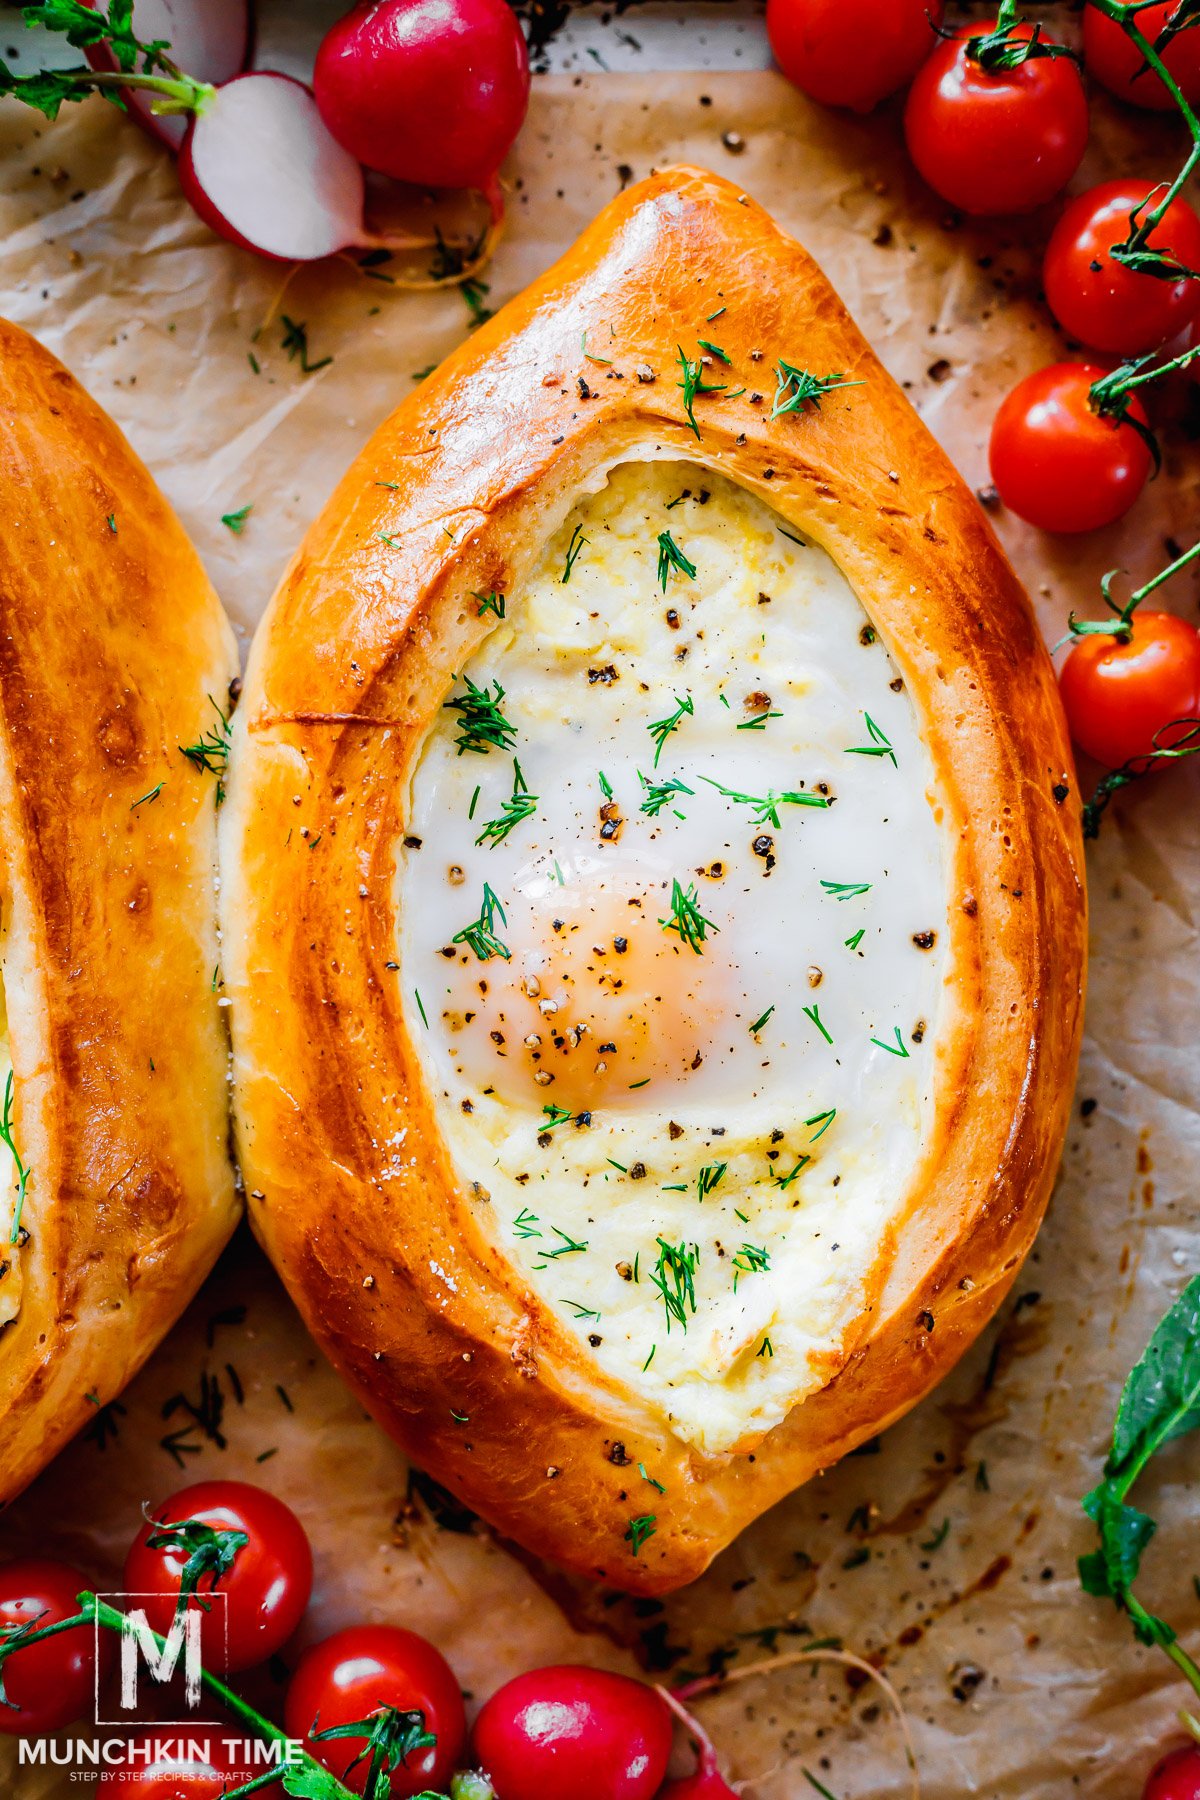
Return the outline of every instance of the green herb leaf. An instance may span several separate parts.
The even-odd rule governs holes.
[[[673,569],[694,580],[697,573],[696,565],[692,563],[677,545],[668,530],[658,534],[659,553],[658,558],[658,577],[662,591],[666,591],[670,574]]]
[[[234,535],[242,535],[246,522],[253,509],[253,503],[248,503],[239,509],[232,511],[221,516],[221,521]]]
[[[665,930],[674,931],[695,954],[701,954],[709,932],[718,933],[720,928],[716,926],[701,913],[694,883],[685,890],[675,878],[672,887],[670,919],[659,918],[658,922]]]
[[[451,938],[454,944],[463,943],[472,951],[478,960],[486,961],[497,955],[506,961],[511,960],[511,952],[495,932],[495,922],[498,917],[501,926],[506,925],[506,917],[502,904],[486,881],[483,890],[483,900],[479,917]]]
[[[770,416],[772,420],[785,414],[801,412],[808,403],[819,410],[822,398],[831,391],[845,387],[863,385],[862,381],[850,381],[841,372],[818,377],[781,359],[776,364],[777,387]]]
[[[444,703],[444,710],[454,710],[460,714],[456,744],[458,756],[465,753],[488,754],[492,749],[511,750],[516,739],[516,729],[501,711],[501,704],[505,697],[505,691],[498,681],[493,681],[490,694],[486,686],[477,686],[469,676],[464,675],[465,693],[453,697]]]

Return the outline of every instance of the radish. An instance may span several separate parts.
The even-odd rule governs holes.
[[[657,1800],[739,1800],[738,1790],[728,1784],[721,1773],[715,1748],[711,1739],[698,1722],[669,1690],[660,1688],[659,1692],[664,1702],[683,1724],[697,1750],[697,1767],[690,1775],[667,1782]]]
[[[321,115],[338,141],[367,167],[402,181],[423,186],[480,189],[499,210],[497,172],[525,117],[530,85],[528,53],[519,25],[505,0],[364,0],[329,30],[318,51],[312,83]]]
[[[494,1786],[497,1800],[634,1800],[653,1800],[662,1782],[671,1750],[672,1718],[658,1691],[629,1677],[575,1665],[556,1665],[518,1676],[497,1691],[483,1706],[474,1727],[474,1754]]]
[[[136,0],[133,25],[142,40],[168,42],[173,63],[191,74],[198,82],[218,84],[228,81],[246,68],[251,48],[251,21],[250,0]],[[153,96],[129,90],[124,96],[131,115],[170,150],[178,150],[188,129],[186,116],[153,111]],[[94,68],[110,71],[119,67],[109,47],[103,43],[90,47],[87,54]]]
[[[363,223],[365,182],[360,163],[337,143],[323,123],[311,91],[295,78],[268,71],[237,76],[218,89],[192,117],[180,154],[179,173],[183,193],[198,215],[218,234],[244,248],[279,261],[311,261],[369,241]]]

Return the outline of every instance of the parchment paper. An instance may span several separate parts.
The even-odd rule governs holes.
[[[1165,1306],[1200,1263],[1194,1181],[1200,1150],[1196,901],[1200,864],[1195,775],[1182,769],[1118,805],[1089,856],[1094,920],[1089,1026],[1078,1099],[1051,1218],[1004,1314],[943,1388],[869,1454],[855,1456],[762,1519],[693,1587],[658,1606],[591,1591],[515,1554],[453,1512],[446,1526],[410,1487],[403,1459],[365,1418],[309,1343],[272,1273],[243,1232],[196,1303],[100,1432],[70,1448],[0,1523],[0,1552],[60,1553],[113,1583],[141,1501],[157,1501],[182,1481],[220,1473],[267,1482],[301,1512],[317,1548],[317,1590],[303,1640],[360,1618],[397,1620],[432,1635],[478,1698],[518,1669],[556,1658],[677,1674],[830,1635],[883,1660],[912,1717],[927,1800],[966,1794],[1044,1800],[1073,1790],[1111,1800],[1134,1791],[1185,1694],[1160,1653],[1138,1649],[1115,1609],[1080,1594],[1073,1564],[1089,1537],[1077,1500],[1097,1476],[1121,1379]],[[180,202],[170,161],[109,109],[92,102],[50,128],[11,104],[0,108],[0,306],[62,356],[120,421],[184,517],[245,639],[301,531],[369,430],[469,325],[461,294],[408,295],[336,263],[292,279],[280,310],[307,324],[310,358],[334,360],[307,377],[280,351],[278,319],[253,340],[284,275],[213,240]],[[986,483],[986,433],[1000,393],[1061,349],[1036,297],[1046,217],[994,232],[954,220],[907,172],[894,114],[859,123],[816,110],[771,75],[595,76],[542,79],[513,166],[512,227],[488,276],[495,304],[539,273],[623,182],[677,157],[697,160],[739,180],[810,246],[972,485]],[[873,1800],[905,1791],[898,1737],[877,1695],[830,1669],[747,1683],[703,1704],[732,1772],[761,1800],[811,1793],[804,1767],[845,1800]],[[1187,401],[1176,398],[1167,472],[1123,527],[1082,542],[1054,543],[995,516],[1053,641],[1071,607],[1094,609],[1097,575],[1118,564],[1145,578],[1200,527]],[[1146,1490],[1164,1530],[1146,1562],[1146,1597],[1198,1644],[1195,1446],[1182,1443]],[[1086,180],[1129,168],[1156,177],[1176,164],[1171,126],[1098,105]],[[219,1442],[194,1427],[182,1474],[159,1440],[189,1424],[174,1395],[196,1402],[205,1370],[225,1394]],[[66,1779],[23,1772],[4,1787],[23,1800],[80,1791]],[[221,526],[221,514],[252,502],[241,537]],[[1197,593],[1185,576],[1169,601],[1194,615]]]

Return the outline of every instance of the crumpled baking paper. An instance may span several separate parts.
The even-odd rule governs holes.
[[[1195,1210],[1200,1148],[1200,981],[1195,910],[1200,903],[1200,823],[1195,772],[1180,768],[1117,803],[1089,857],[1093,912],[1091,992],[1080,1085],[1051,1216],[1002,1316],[943,1387],[869,1453],[854,1456],[759,1520],[696,1585],[660,1604],[601,1594],[513,1552],[418,1483],[313,1349],[280,1286],[244,1231],[184,1319],[122,1400],[0,1520],[0,1554],[47,1552],[74,1560],[102,1586],[115,1586],[140,1506],[205,1475],[263,1480],[297,1507],[316,1544],[316,1594],[300,1643],[357,1619],[393,1620],[431,1635],[477,1698],[523,1667],[566,1658],[675,1676],[829,1637],[882,1662],[910,1714],[926,1799],[1044,1800],[1075,1791],[1104,1800],[1134,1793],[1186,1694],[1161,1653],[1139,1648],[1113,1606],[1081,1595],[1074,1566],[1090,1535],[1078,1502],[1099,1471],[1121,1381],[1162,1311],[1200,1262]],[[212,238],[181,203],[171,162],[132,125],[96,101],[47,126],[11,103],[0,106],[0,307],[59,353],[122,424],[185,519],[245,642],[301,532],[369,431],[470,325],[461,293],[408,294],[337,261],[289,278]],[[540,79],[512,169],[511,226],[487,277],[494,306],[544,269],[620,186],[675,158],[698,161],[742,183],[816,254],[894,373],[973,486],[986,485],[986,435],[999,397],[1020,375],[1063,352],[1038,298],[1038,258],[1052,215],[1001,227],[963,223],[923,189],[906,167],[894,111],[864,121],[821,112],[769,74],[604,76]],[[699,1704],[733,1775],[760,1800],[810,1794],[807,1769],[843,1800],[875,1800],[907,1791],[899,1736],[880,1695],[832,1665],[746,1682]],[[1053,642],[1071,609],[1096,611],[1098,575],[1114,566],[1145,579],[1200,525],[1188,404],[1175,397],[1165,473],[1122,526],[1081,541],[1051,540],[994,516]],[[1144,1596],[1197,1648],[1195,1443],[1181,1442],[1139,1490],[1163,1527],[1145,1562]],[[1100,104],[1082,184],[1122,170],[1159,178],[1183,153],[1173,124]],[[16,1771],[13,1746],[1,1746],[0,1776],[18,1800],[78,1793],[67,1772]],[[306,327],[311,374],[281,349],[281,314]],[[1169,590],[1169,604],[1194,617],[1197,589],[1187,574]],[[200,1402],[204,1375],[218,1383],[224,1414]],[[269,1710],[282,1690],[265,1674],[252,1690]],[[252,504],[240,537],[220,517]]]

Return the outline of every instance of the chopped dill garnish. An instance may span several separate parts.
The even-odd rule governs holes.
[[[840,901],[860,897],[870,891],[872,883],[861,883],[830,881],[822,879],[820,883],[823,890]]]
[[[253,503],[248,503],[238,509],[227,513],[221,516],[221,523],[229,529],[234,535],[242,535],[246,522],[253,509]]]
[[[660,1236],[656,1239],[659,1253],[649,1279],[659,1292],[664,1304],[669,1335],[673,1321],[687,1331],[689,1310],[694,1317],[696,1311],[694,1278],[699,1255],[698,1245],[693,1244],[690,1248],[683,1242],[673,1245]]]
[[[716,356],[721,362],[727,365],[731,365],[731,358],[722,348],[707,340],[699,337],[698,342],[701,348]]]
[[[562,1107],[553,1103],[543,1104],[544,1121],[538,1130],[551,1131],[573,1119],[574,1115],[571,1109]]]
[[[286,315],[281,315],[280,321],[282,328],[281,348],[285,351],[289,361],[297,359],[302,373],[308,375],[316,372],[332,363],[333,358],[330,354],[314,363],[310,361],[306,322],[295,322]]]
[[[774,419],[785,414],[799,412],[809,403],[819,409],[821,400],[827,393],[843,387],[863,385],[862,381],[850,381],[840,372],[820,377],[814,376],[807,371],[796,367],[781,359],[776,365],[777,388],[770,417]]]
[[[871,741],[868,745],[848,747],[845,753],[879,758],[884,757],[889,758],[894,768],[898,766],[894,749],[887,737],[869,714],[864,712],[863,716]]]
[[[538,1253],[544,1260],[535,1265],[535,1269],[543,1269],[552,1261],[565,1255],[587,1252],[588,1243],[575,1240],[561,1228],[551,1224],[549,1230],[562,1240],[560,1244],[550,1247],[543,1242]]]
[[[623,1538],[631,1544],[632,1554],[636,1557],[644,1545],[656,1532],[656,1515],[649,1514],[631,1518]]]
[[[646,793],[639,810],[650,817],[654,817],[679,794],[694,795],[694,790],[678,779],[673,778],[660,782],[653,782],[640,770],[637,775]],[[676,816],[683,818],[683,814],[677,812]]]
[[[697,1197],[701,1202],[719,1185],[727,1170],[727,1162],[714,1165],[703,1165],[699,1171],[697,1182]]]
[[[495,615],[497,619],[504,620],[506,613],[506,598],[504,594],[496,591],[485,594],[479,591],[472,591],[472,597],[478,602],[477,616],[482,617],[489,612]]]
[[[873,1036],[870,1041],[889,1054],[904,1059],[908,1059],[909,1053],[901,1035],[900,1028],[894,1026],[895,1046]]]
[[[17,1178],[17,1198],[9,1235],[9,1244],[15,1246],[20,1242],[22,1213],[28,1184],[32,1171],[23,1161],[16,1144],[13,1130],[14,1074],[10,1068],[6,1077],[2,1113],[0,1117],[0,1139],[7,1148],[14,1162]]]
[[[682,373],[682,379],[675,384],[683,391],[684,408],[691,430],[699,440],[700,432],[694,413],[694,403],[697,396],[710,393],[723,392],[725,384],[710,384],[703,380],[704,367],[701,359],[690,360],[681,346],[677,346],[678,359]]]
[[[707,316],[706,323],[711,323],[724,314],[727,310],[727,306],[723,305],[715,311]]]
[[[765,1336],[761,1346],[756,1354],[756,1358],[772,1358],[774,1354],[773,1347],[769,1336]]]
[[[781,1175],[772,1169],[771,1174],[771,1181],[782,1190],[786,1190],[797,1178],[808,1163],[812,1160],[809,1155],[803,1154],[788,1174]]]
[[[642,1367],[642,1372],[646,1372],[650,1366],[655,1356],[657,1345],[652,1345],[651,1350]]]
[[[702,780],[735,803],[748,805],[755,808],[755,824],[771,823],[777,830],[782,826],[778,808],[784,804],[827,810],[831,803],[826,797],[806,791],[788,791],[778,794],[769,790],[766,796],[759,797],[729,788],[711,778],[701,776]]]
[[[165,786],[165,780],[160,780],[153,788],[131,803],[130,810],[134,810],[144,804],[151,803],[157,799]]]
[[[732,1260],[732,1266],[735,1272],[733,1286],[736,1294],[740,1274],[768,1272],[770,1268],[770,1256],[765,1248],[744,1242]]]
[[[419,990],[414,989],[414,995],[420,1016],[424,1025],[428,1028],[428,1021],[422,999]]]
[[[487,843],[494,846],[504,841],[515,827],[536,813],[538,805],[538,796],[530,792],[524,779],[519,762],[514,758],[514,775],[512,795],[501,803],[501,813],[499,817],[489,820],[475,841],[476,845]]]
[[[604,772],[602,770],[598,772],[598,780],[601,791],[606,801],[611,801],[613,798],[613,790],[612,786]]]
[[[658,558],[658,579],[665,594],[670,574],[673,569],[694,580],[697,573],[696,565],[690,561],[674,541],[669,531],[665,531],[658,534],[659,553]]]
[[[676,704],[674,712],[663,719],[653,722],[647,727],[656,745],[653,767],[657,768],[665,741],[678,727],[683,717],[694,715],[694,705],[690,692],[681,700],[678,695],[674,696]]]
[[[539,1223],[538,1216],[527,1208],[523,1208],[514,1220],[514,1229],[518,1238],[524,1239],[542,1236],[537,1227]]]
[[[818,1005],[804,1006],[802,1009],[805,1014],[816,1027],[827,1042],[832,1045],[834,1040],[820,1017]]]
[[[493,317],[493,310],[485,304],[485,297],[490,291],[489,284],[476,278],[470,278],[460,283],[460,291],[470,314],[470,329],[474,329]]]
[[[668,1491],[665,1486],[647,1472],[644,1462],[639,1462],[638,1467],[643,1480],[656,1489],[657,1493],[664,1494]]]
[[[776,1003],[773,1003],[747,1028],[751,1034],[756,1034],[768,1021],[776,1009]]]
[[[516,730],[500,709],[506,692],[497,680],[492,683],[492,692],[475,684],[468,675],[463,675],[467,691],[444,702],[443,709],[459,712],[456,746],[459,755],[469,752],[487,755],[492,749],[511,750],[516,739]]]
[[[838,1109],[834,1108],[819,1113],[808,1118],[804,1122],[806,1126],[817,1125],[821,1128],[812,1134],[811,1142],[815,1142],[825,1133],[836,1118]]]
[[[659,918],[658,922],[666,930],[676,932],[682,941],[698,955],[702,953],[702,948],[709,932],[718,933],[720,928],[716,926],[701,913],[696,890],[692,883],[685,891],[676,877],[672,886],[670,919]]]
[[[179,745],[180,752],[198,771],[213,773],[216,777],[216,805],[220,807],[225,797],[225,783],[230,749],[231,725],[229,719],[210,695],[209,702],[217,716],[218,724],[207,732],[203,732],[196,742],[187,746]]]
[[[735,729],[739,731],[758,730],[763,730],[769,720],[783,716],[781,712],[776,710],[765,710],[738,724]]]
[[[506,916],[502,904],[486,881],[483,888],[483,899],[479,917],[461,930],[450,940],[454,944],[464,943],[474,954],[479,961],[486,961],[497,955],[506,961],[511,960],[511,953],[496,933],[495,924],[497,917],[502,926],[506,924]]]
[[[856,950],[865,934],[865,928],[860,928],[844,941],[844,946],[852,950]]]
[[[590,540],[584,535],[582,524],[576,523],[568,547],[564,569],[561,578],[561,585],[569,582],[575,564],[584,547]]]
[[[586,1307],[581,1303],[569,1299],[565,1299],[560,1303],[572,1309],[575,1319],[580,1322],[590,1320],[598,1324],[601,1320],[601,1312]]]

